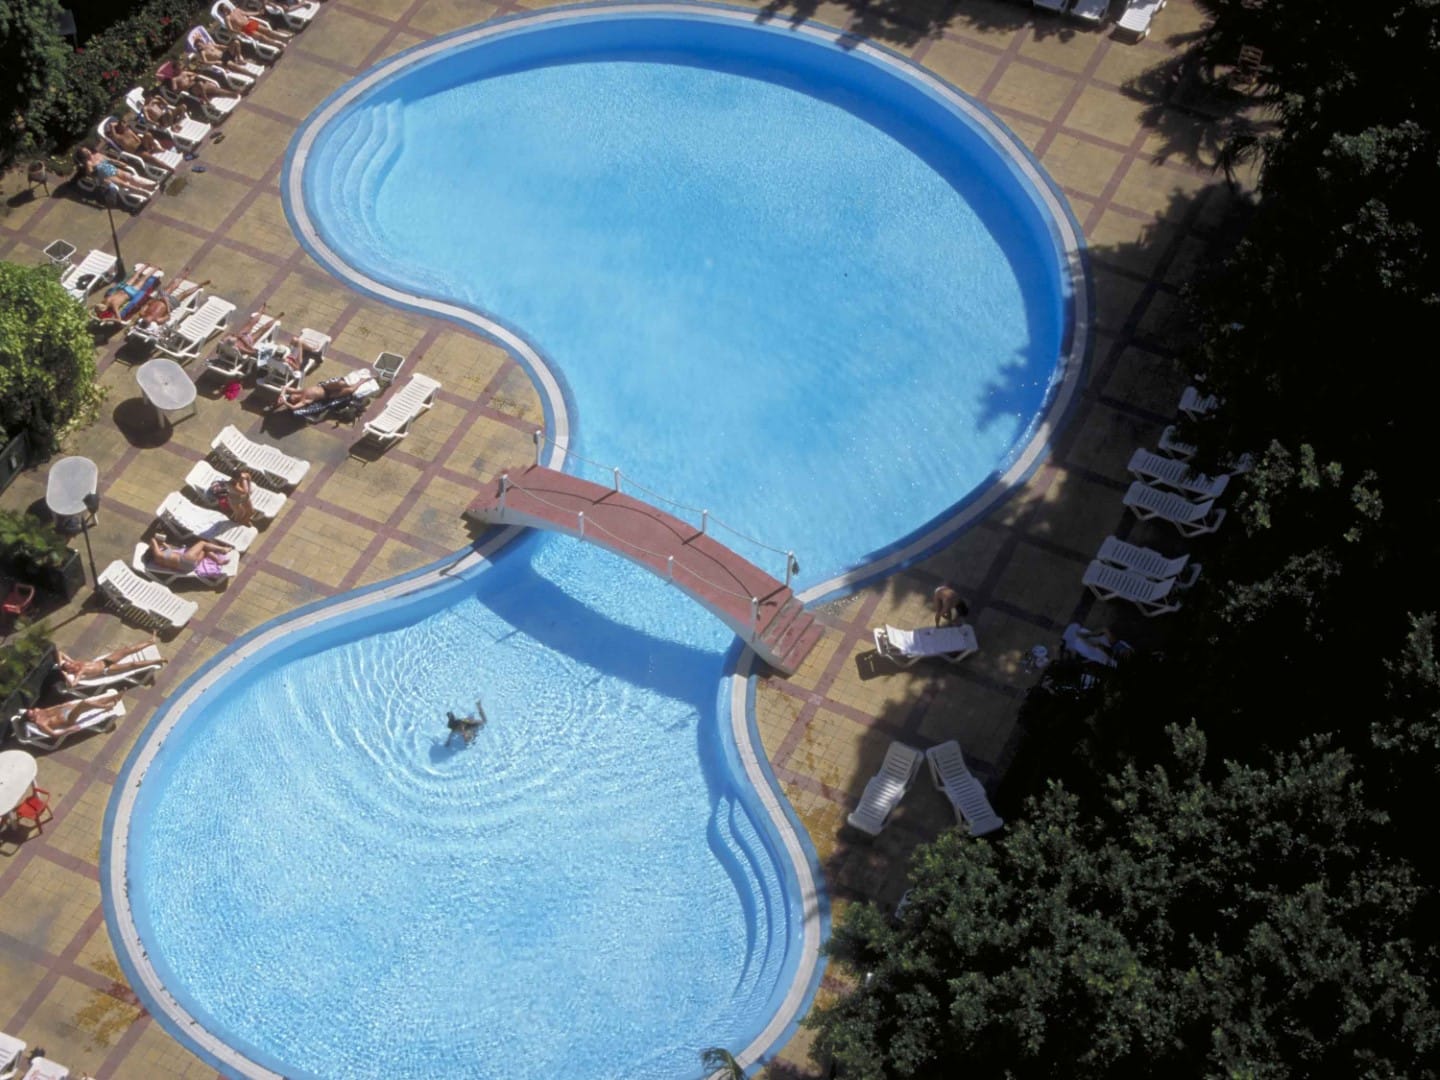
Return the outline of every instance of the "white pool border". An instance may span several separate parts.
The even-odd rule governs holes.
[[[185,683],[165,705],[124,766],[107,810],[102,861],[105,908],[117,952],[150,1011],[214,1065],[238,1077],[284,1080],[207,1030],[164,986],[141,943],[127,893],[128,842],[140,786],[164,743],[184,715],[231,670],[292,634],[437,585],[452,573],[470,571],[520,534],[513,528],[500,531],[447,565],[318,605],[267,624]],[[1073,405],[1091,345],[1092,302],[1081,234],[1066,204],[1025,147],[987,111],[923,68],[881,46],[808,22],[783,31],[827,43],[844,42],[846,48],[919,83],[984,132],[1019,171],[1047,210],[1067,265],[1071,290],[1069,350],[1059,360],[1046,405],[1030,438],[1003,472],[949,517],[868,562],[806,589],[800,596],[806,603],[855,590],[862,584],[894,572],[940,546],[986,514],[1039,466],[1060,423]],[[349,266],[323,240],[305,208],[302,185],[303,166],[320,130],[356,98],[404,68],[491,37],[591,16],[683,16],[756,25],[755,12],[706,4],[616,3],[571,6],[500,20],[441,37],[397,54],[333,95],[305,121],[289,151],[284,180],[288,213],[302,243],[316,260],[349,285],[378,298],[466,325],[499,342],[532,374],[545,409],[551,449],[546,464],[562,469],[571,441],[571,420],[562,381],[536,349],[513,329],[464,307],[396,289]],[[821,937],[829,911],[812,868],[813,850],[799,833],[761,759],[763,751],[752,737],[751,699],[755,678],[755,654],[744,648],[729,680],[730,728],[741,763],[782,844],[798,883],[802,922],[801,955],[783,1003],[765,1027],[736,1057],[746,1068],[773,1055],[797,1025],[819,979]]]

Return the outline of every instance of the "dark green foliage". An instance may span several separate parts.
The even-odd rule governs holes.
[[[701,1064],[705,1076],[709,1077],[718,1074],[721,1080],[745,1080],[745,1071],[730,1052],[720,1047],[710,1047],[701,1052]]]
[[[42,52],[46,59],[45,76],[19,88],[13,106],[25,115],[24,139],[11,132],[7,141],[0,141],[0,165],[21,156],[63,147],[85,138],[119,98],[134,85],[153,82],[153,71],[164,54],[208,11],[210,5],[196,0],[149,0],[89,38],[76,50],[53,32],[53,19],[35,14],[16,26],[17,47],[29,54]],[[57,11],[61,5],[55,0],[27,0],[20,4],[0,2],[0,13],[8,9]],[[0,28],[6,16],[0,14]]]
[[[0,703],[22,687],[32,672],[48,651],[50,644],[47,627],[42,623],[24,625],[20,631],[9,638],[0,653]]]
[[[98,401],[94,345],[89,332],[86,310],[65,292],[53,267],[27,267],[0,262],[0,429],[10,432],[28,430],[34,446],[47,450],[67,425],[89,417]]]
[[[1385,817],[1368,807],[1347,754],[1312,744],[1256,767],[1228,766],[1214,782],[1206,778],[1205,739],[1194,728],[1171,731],[1173,750],[1165,766],[1121,771],[1095,813],[1052,786],[996,844],[978,842],[953,829],[916,854],[909,903],[898,926],[868,905],[851,910],[831,941],[831,953],[867,976],[859,990],[812,1016],[821,1055],[834,1055],[846,1080],[969,1075],[990,1077],[1423,1076],[1440,1046],[1440,1022],[1416,948],[1418,886],[1405,867],[1374,854]]]
[[[52,88],[63,80],[70,49],[55,29],[62,5],[56,0],[0,0],[0,164],[6,163],[18,154],[32,150],[44,137],[36,138],[34,103],[48,97]]]

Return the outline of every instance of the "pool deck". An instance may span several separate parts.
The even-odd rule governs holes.
[[[0,1029],[70,1067],[103,1078],[214,1077],[215,1071],[163,1032],[126,986],[106,933],[99,894],[101,821],[120,767],[155,706],[189,674],[254,627],[307,603],[430,564],[467,546],[473,538],[460,515],[483,479],[534,460],[530,432],[544,420],[540,402],[523,369],[501,348],[445,321],[388,308],[343,286],[313,263],[290,232],[280,205],[279,182],[286,145],[302,119],[341,83],[398,50],[483,19],[549,6],[464,0],[331,0],[200,155],[205,173],[185,175],[139,216],[115,215],[124,256],[203,280],[247,314],[264,301],[292,332],[308,325],[335,335],[324,372],[369,365],[383,349],[409,356],[406,370],[438,377],[444,388],[408,438],[380,456],[351,456],[359,430],[327,423],[272,429],[253,405],[201,392],[196,416],[161,434],[140,398],[132,365],[109,344],[99,358],[106,398],[98,419],[65,446],[99,463],[102,507],[88,538],[95,567],[124,557],[219,429],[232,423],[315,463],[289,502],[243,558],[239,579],[225,592],[187,591],[201,605],[196,620],[163,648],[172,661],[153,687],[126,695],[130,713],[112,734],[83,737],[40,757],[40,784],[52,793],[54,820],[0,865]],[[804,5],[805,18],[862,32],[902,52],[989,106],[1060,183],[1091,246],[1098,333],[1082,397],[1050,460],[1007,503],[956,541],[902,573],[818,609],[828,633],[794,676],[763,678],[756,694],[759,730],[772,766],[815,844],[835,906],[857,899],[894,902],[910,850],[953,822],[942,796],[918,782],[882,836],[870,841],[843,824],[892,738],[923,746],[958,737],[975,772],[991,786],[1015,752],[1019,701],[1035,677],[1021,663],[1033,644],[1056,648],[1060,629],[1074,618],[1144,643],[1157,629],[1129,611],[1089,602],[1079,583],[1085,565],[1106,534],[1131,528],[1120,506],[1131,449],[1154,444],[1182,389],[1167,346],[1179,289],[1232,199],[1207,166],[1214,128],[1163,68],[1202,21],[1190,0],[1170,0],[1147,41],[1136,45],[1000,0],[964,3],[942,28],[899,25],[858,1]],[[111,244],[106,212],[57,192],[26,201],[23,172],[9,174],[0,188],[0,257],[29,264],[57,237],[86,250]],[[950,579],[967,594],[981,652],[963,664],[896,668],[874,655],[873,627],[929,625],[931,590]],[[145,636],[97,607],[86,588],[73,604],[43,613],[66,651],[87,657]],[[0,499],[7,509],[43,507],[46,465],[24,472]],[[802,1030],[767,1075],[814,1076]],[[1175,536],[1145,528],[1131,536],[1179,551]],[[797,9],[778,6],[758,17],[789,20]]]

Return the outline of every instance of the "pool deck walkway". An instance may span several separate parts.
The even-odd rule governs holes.
[[[1192,0],[1170,0],[1148,40],[1135,45],[1005,0],[946,5],[942,23],[922,23],[928,9],[852,3],[756,4],[756,18],[824,23],[894,48],[983,102],[1020,137],[1062,189],[1091,246],[1097,337],[1082,397],[1046,463],[1002,506],[945,548],[897,574],[815,611],[828,632],[794,674],[762,676],[756,691],[757,722],[770,765],[813,840],[836,912],[855,899],[894,903],[910,851],[954,823],[944,797],[917,784],[878,839],[855,835],[843,823],[893,738],[922,747],[956,737],[978,776],[993,789],[1021,739],[1016,710],[1035,677],[1022,663],[1033,644],[1055,645],[1066,622],[1110,625],[1139,645],[1164,627],[1087,599],[1079,578],[1101,540],[1111,532],[1168,549],[1175,538],[1128,523],[1121,505],[1131,450],[1155,444],[1184,384],[1172,361],[1177,296],[1235,200],[1212,172],[1215,127],[1189,99],[1175,57],[1203,22]],[[549,6],[545,0],[330,0],[200,155],[144,213],[115,219],[124,257],[204,280],[247,313],[267,301],[289,330],[311,325],[333,335],[324,373],[369,366],[380,351],[398,352],[445,387],[403,443],[380,455],[352,456],[359,430],[328,423],[293,426],[266,416],[250,398],[230,402],[202,386],[196,416],[165,432],[156,428],[118,341],[101,348],[99,382],[108,395],[97,421],[68,440],[63,452],[89,457],[100,465],[101,519],[77,545],[89,569],[129,555],[136,539],[153,528],[153,510],[229,423],[314,463],[309,475],[244,557],[240,579],[226,592],[186,591],[201,607],[188,629],[163,645],[170,662],[152,687],[127,694],[128,715],[113,733],[78,738],[39,758],[41,784],[52,792],[54,819],[0,866],[0,1029],[101,1080],[215,1077],[215,1071],[170,1037],[141,1006],[117,965],[100,909],[101,822],[120,767],[155,707],[195,670],[253,628],[302,605],[434,563],[466,547],[474,538],[459,514],[485,479],[533,461],[532,432],[545,418],[527,374],[504,349],[448,322],[390,308],[343,286],[314,263],[291,234],[278,196],[283,157],[297,126],[332,90],[396,51],[482,20]],[[52,185],[52,196],[29,197],[22,169],[0,178],[0,258],[34,265],[57,237],[85,250],[112,246],[105,212]],[[983,650],[963,665],[925,664],[898,670],[874,654],[872,627],[929,625],[931,590],[948,579],[964,591]],[[74,655],[93,656],[143,636],[100,608],[87,588],[71,603],[42,609],[55,640]],[[23,472],[0,500],[9,510],[43,508],[47,463]],[[824,1075],[807,1057],[808,1033],[800,1031],[766,1073],[777,1080]],[[821,997],[838,986],[832,970]]]
[[[618,485],[609,487],[539,465],[503,473],[465,512],[478,522],[531,527],[567,533],[615,552],[648,569],[685,591],[735,630],[764,661],[785,675],[792,675],[818,641],[823,630],[787,586],[709,535],[704,525],[687,522],[621,491]],[[787,552],[776,556],[788,562]]]

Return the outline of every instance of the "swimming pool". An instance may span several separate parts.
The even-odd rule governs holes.
[[[110,914],[129,974],[164,1023],[231,1072],[339,1076],[431,1069],[447,1076],[685,1076],[708,1044],[764,1055],[813,992],[824,901],[804,884],[816,871],[754,764],[753,735],[735,718],[732,639],[716,622],[640,570],[570,540],[528,538],[483,572],[398,586],[390,604],[352,603],[297,633],[266,627],[178,692],[119,784],[106,877],[129,897]],[[1077,374],[1074,264],[1049,194],[945,93],[868,49],[840,50],[816,35],[757,28],[728,13],[612,8],[597,16],[544,15],[423,47],[342,92],[298,136],[289,210],[317,254],[362,288],[473,321],[482,311],[546,391],[548,425],[556,440],[799,551],[813,582],[911,556],[1030,467]],[[483,693],[493,721],[469,753],[443,748],[434,719]]]

